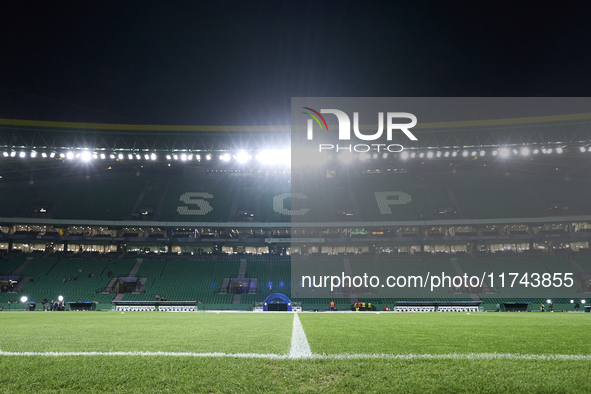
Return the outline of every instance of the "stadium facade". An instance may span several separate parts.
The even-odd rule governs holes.
[[[38,303],[63,295],[69,301],[93,302],[100,308],[110,308],[112,301],[152,301],[160,299],[198,303],[201,308],[250,309],[274,292],[289,294],[305,308],[323,309],[335,298],[338,308],[348,308],[360,298],[380,308],[412,301],[465,302],[479,301],[489,310],[497,303],[528,303],[531,310],[551,296],[555,306],[569,310],[590,291],[591,181],[589,171],[591,113],[566,116],[423,124],[420,139],[399,153],[329,155],[326,161],[303,172],[292,172],[289,163],[289,129],[283,126],[155,126],[0,120],[0,214],[3,290],[0,303],[17,300],[24,294]],[[426,295],[406,288],[384,295],[371,289],[345,290],[319,297],[297,297],[298,281],[292,277],[291,262],[293,257],[353,272],[372,265],[378,272],[383,263],[413,267],[413,272],[445,270],[459,276],[470,271],[536,273],[572,272],[574,281],[572,288],[532,293],[496,289],[489,281],[476,288],[457,286]],[[306,186],[292,192],[293,180]],[[135,278],[127,286],[122,278]]]

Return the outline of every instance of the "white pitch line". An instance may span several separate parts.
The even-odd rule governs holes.
[[[386,359],[409,360],[491,360],[495,359],[510,360],[575,360],[586,361],[591,360],[591,355],[564,355],[560,354],[552,355],[497,353],[435,354],[314,354],[302,355],[295,357],[291,355],[248,353],[228,353],[216,352],[204,353],[182,352],[132,352],[18,352],[0,351],[0,356],[33,356],[56,357],[83,356],[132,356],[149,357],[153,356],[176,357],[194,357],[203,358],[207,357],[220,358],[251,358],[275,360],[297,359],[318,359],[335,360],[358,359]]]
[[[307,338],[301,323],[298,316],[298,313],[294,313],[293,326],[291,345],[289,356],[289,358],[295,359],[306,358],[311,358],[312,354]]]

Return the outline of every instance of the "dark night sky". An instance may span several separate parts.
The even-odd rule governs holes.
[[[125,123],[192,124],[288,124],[291,96],[588,96],[591,88],[591,61],[589,12],[578,7],[558,8],[560,3],[525,2],[518,5],[496,2],[474,5],[479,2],[284,1],[146,2],[126,2],[4,1],[0,3],[0,117],[30,119]]]

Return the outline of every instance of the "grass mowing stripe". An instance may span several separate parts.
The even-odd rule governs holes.
[[[356,359],[381,359],[404,360],[504,360],[591,360],[591,355],[570,355],[550,354],[546,355],[532,354],[488,353],[454,354],[372,354],[301,354],[294,356],[291,351],[289,355],[275,354],[241,353],[222,353],[218,352],[204,353],[178,352],[10,352],[0,351],[0,356],[36,356],[50,357],[93,356],[111,356],[176,357],[247,358],[276,360],[295,359],[341,360]]]

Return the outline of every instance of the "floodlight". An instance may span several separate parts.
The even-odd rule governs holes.
[[[388,154],[387,153],[383,153],[382,157],[384,158],[382,159],[386,159],[388,156]]]
[[[469,152],[465,150],[464,150],[462,154],[463,157],[467,157],[469,154]]]
[[[480,156],[485,156],[486,152],[483,150],[480,151]]]
[[[31,157],[34,158],[37,156],[37,152],[33,151],[31,153]]]
[[[554,149],[550,148],[548,150],[547,148],[547,153],[550,154],[551,154],[553,150]]]
[[[427,153],[427,157],[429,158],[433,158],[434,154],[431,150],[430,152]]]
[[[40,155],[44,158],[47,158],[47,153],[44,152]]]
[[[230,155],[227,153],[225,154],[220,155],[220,160],[225,161],[229,161],[230,159]]]
[[[508,148],[502,148],[500,149],[499,150],[499,156],[505,158],[509,156],[510,152]]]
[[[24,158],[26,157],[26,153],[24,152],[20,152],[19,155],[20,158]]]
[[[563,153],[563,149],[562,147],[558,147],[557,149],[556,147],[556,153],[560,154]]]
[[[171,155],[166,155],[166,159],[169,160],[171,160],[172,156],[171,158]]]
[[[201,160],[201,156],[199,155],[195,155],[195,159],[199,161]]]
[[[66,158],[71,160],[72,159],[74,158],[74,153],[70,151],[68,153],[67,151]]]
[[[586,151],[585,147],[581,147],[579,148],[581,152],[585,152]]]
[[[211,160],[211,155],[209,154],[206,155],[206,160]]]
[[[410,155],[411,158],[414,158],[416,155],[415,151],[414,153],[413,151]]]
[[[102,154],[101,152],[100,157],[103,161],[106,157],[107,156],[103,153]]]
[[[128,154],[128,159],[131,160],[133,159],[133,155],[132,154]]]
[[[157,159],[157,155],[155,153],[151,153],[150,158],[151,160],[155,160]]]
[[[56,152],[51,152],[49,156],[51,157],[49,158],[54,158],[56,154]]]
[[[582,304],[585,304],[586,302],[585,298],[584,300],[583,298],[581,301]]]
[[[91,158],[91,154],[89,153],[91,152],[85,151],[81,153],[81,156],[80,156],[83,161],[89,161]]]
[[[571,304],[574,303],[574,300],[571,299],[570,302]]]
[[[423,153],[425,152],[421,152],[420,154],[419,152],[419,157],[422,158],[423,158],[425,154]]]
[[[14,151],[13,150],[10,154],[11,157],[15,157],[16,156],[16,152]]]
[[[3,151],[3,156],[6,157],[10,156],[9,155],[9,153],[5,151],[4,153]]]
[[[472,151],[471,154],[471,156],[476,156],[477,155],[477,151]]]
[[[405,160],[409,157],[409,156],[408,152],[404,151],[401,154],[401,158]]]
[[[440,158],[438,157],[441,157],[442,153],[441,151],[437,151],[436,156],[436,157]]]
[[[522,156],[528,156],[530,153],[530,149],[527,147],[523,147],[520,152]]]
[[[187,160],[187,156],[186,154],[182,154],[180,155],[181,161],[185,161]]]
[[[236,156],[236,160],[240,163],[246,163],[251,157],[248,153],[244,151],[239,151]]]
[[[452,152],[452,157],[456,157],[458,153],[459,152],[456,151]]]
[[[144,159],[146,160],[150,160],[150,155],[148,154],[144,154]]]
[[[537,155],[539,153],[539,149],[534,149],[533,152],[534,155]]]
[[[64,299],[62,295],[59,295],[58,297],[58,301],[60,301],[60,302],[64,300],[62,299]]]
[[[550,304],[553,302],[549,299],[547,299],[547,303]]]
[[[178,160],[178,158],[179,158],[177,154],[174,154],[173,156],[174,160]]]
[[[139,160],[141,159],[141,155],[140,154],[136,154],[136,159]]]
[[[27,296],[22,296],[20,299],[20,300],[22,303],[26,303],[28,300]]]
[[[444,157],[449,157],[450,153],[451,152],[447,151],[444,153]]]

